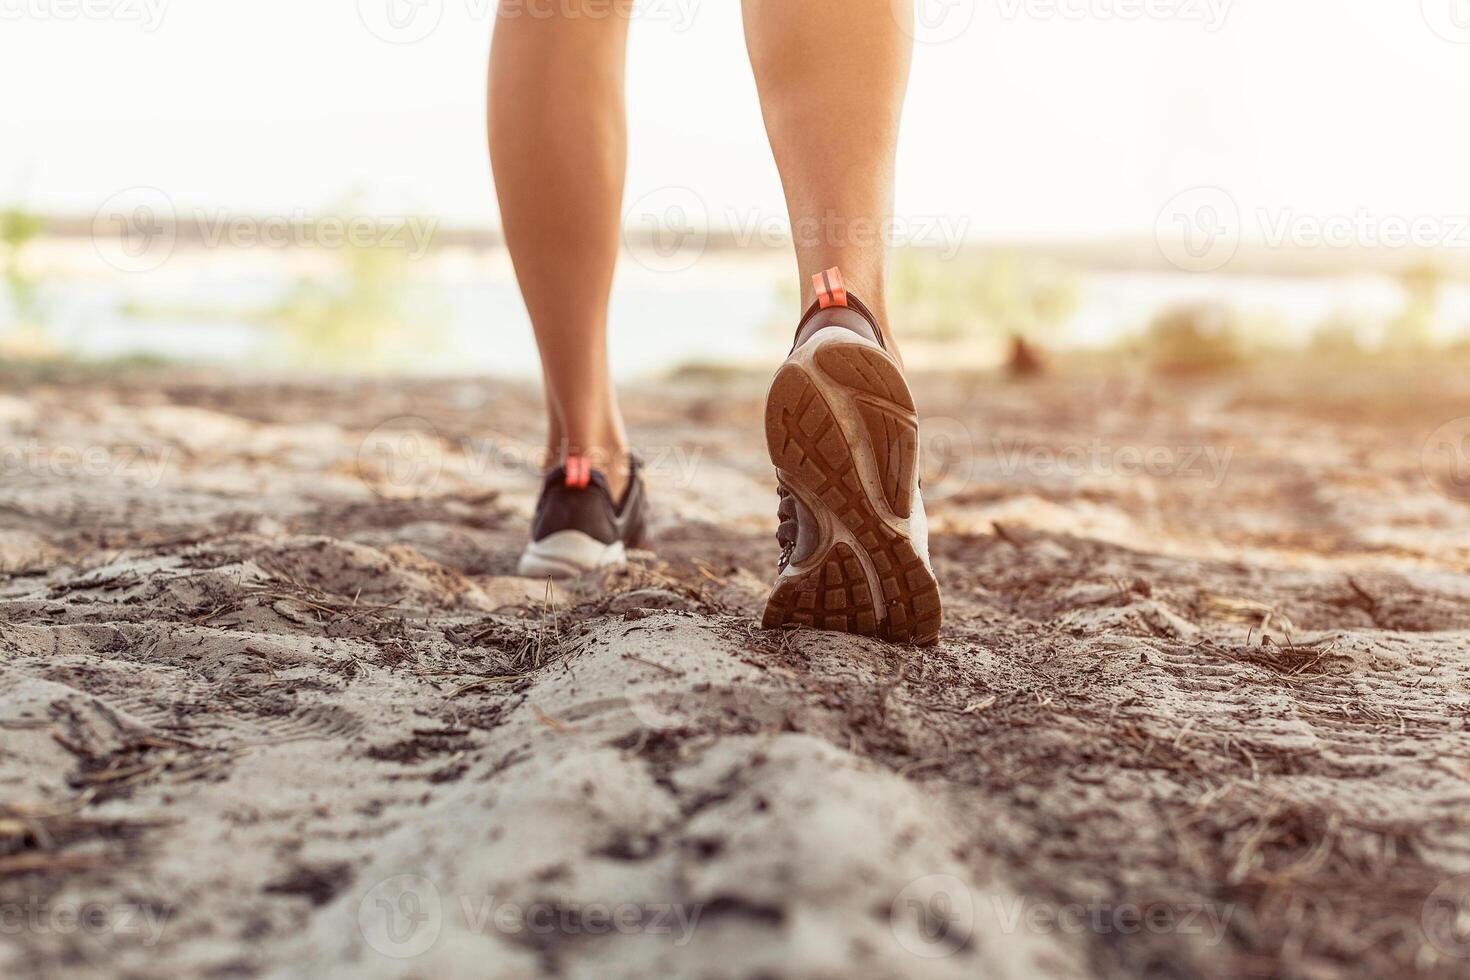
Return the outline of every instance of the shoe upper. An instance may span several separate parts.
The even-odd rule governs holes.
[[[849,330],[885,349],[885,345],[875,317],[871,312],[857,297],[844,293],[844,305],[823,307],[820,301],[813,304],[803,317],[797,329],[792,348],[792,353],[812,338],[821,330],[831,326],[839,326]]]
[[[646,532],[646,492],[641,474],[641,465],[636,456],[631,456],[628,484],[621,499],[615,502],[604,473],[590,468],[585,458],[575,456],[546,474],[532,525],[532,541],[539,541],[558,533],[570,530],[578,531],[604,544],[619,542],[631,547],[641,544]]]

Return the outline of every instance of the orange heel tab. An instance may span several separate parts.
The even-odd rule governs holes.
[[[812,276],[818,303],[821,309],[827,309],[835,306],[840,307],[848,307],[848,298],[844,283],[839,268],[835,267]]]
[[[591,471],[590,464],[587,458],[582,456],[568,456],[565,466],[565,485],[571,488],[583,489],[589,486]]]

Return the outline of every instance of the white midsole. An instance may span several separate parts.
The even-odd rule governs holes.
[[[532,542],[526,548],[519,559],[519,574],[526,577],[545,578],[572,578],[597,569],[624,566],[627,560],[626,549],[622,542],[604,543],[581,531],[566,530]]]

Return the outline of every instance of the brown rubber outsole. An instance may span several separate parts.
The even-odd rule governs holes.
[[[942,612],[937,582],[905,532],[917,476],[918,434],[915,404],[898,366],[887,353],[861,340],[839,340],[811,343],[812,350],[799,351],[777,373],[766,402],[766,433],[770,456],[788,490],[800,500],[822,528],[819,542],[809,555],[798,555],[777,581],[763,617],[763,628],[802,627],[872,636],[891,642],[931,645],[938,641]]]

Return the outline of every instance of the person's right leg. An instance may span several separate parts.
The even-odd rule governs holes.
[[[744,29],[768,136],[784,188],[796,255],[802,309],[814,302],[813,275],[839,266],[849,290],[863,299],[883,328],[885,347],[897,357],[896,339],[888,328],[885,297],[888,223],[893,215],[895,158],[912,48],[911,8],[892,0],[743,0]]]
[[[628,445],[609,372],[607,350],[607,308],[620,241],[621,201],[626,164],[626,136],[623,84],[630,5],[596,0],[563,0],[543,6],[509,0],[502,4],[495,27],[489,73],[489,144],[504,233],[541,353],[548,405],[548,469],[570,456],[583,456],[606,474],[616,498],[626,478]]]
[[[926,523],[918,486],[918,422],[885,309],[884,290],[898,132],[912,44],[908,5],[886,0],[743,0],[747,41],[770,141],[785,190],[804,306],[808,306],[791,353],[774,379],[766,404],[766,438],[780,488],[780,572],[763,617],[765,627],[803,627],[850,632],[923,645],[937,642],[941,618],[940,592],[929,561]]]

